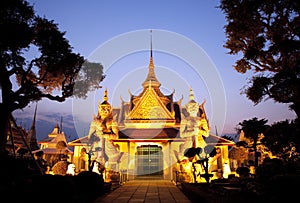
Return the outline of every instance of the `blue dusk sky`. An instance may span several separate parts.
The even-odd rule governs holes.
[[[69,99],[63,103],[54,102],[45,99],[38,103],[37,126],[37,136],[39,140],[44,138],[63,117],[63,129],[70,140],[88,134],[89,124],[97,110],[98,100],[102,101],[104,90],[108,90],[109,101],[113,107],[119,107],[121,99],[129,102],[129,92],[135,95],[141,91],[142,85],[147,75],[150,53],[150,30],[152,30],[152,46],[156,77],[161,84],[161,90],[167,94],[174,92],[174,101],[182,100],[182,106],[186,105],[189,100],[189,87],[193,88],[196,102],[201,103],[206,100],[205,107],[210,122],[211,132],[221,134],[236,133],[235,129],[239,122],[256,117],[260,119],[264,118],[268,120],[268,124],[283,120],[295,118],[295,113],[289,110],[288,105],[275,103],[271,99],[255,105],[243,95],[240,94],[243,86],[247,85],[247,80],[253,76],[252,72],[241,74],[232,69],[235,62],[240,56],[234,56],[227,54],[228,50],[223,47],[226,41],[225,28],[226,20],[224,15],[218,7],[220,1],[214,0],[190,0],[186,1],[178,0],[151,1],[133,0],[120,1],[112,0],[50,0],[30,0],[37,14],[57,23],[60,30],[66,32],[65,36],[73,48],[73,51],[80,54],[90,61],[98,62],[103,65],[106,77],[101,84],[103,88],[91,93],[87,100]],[[27,108],[14,113],[18,123],[26,128],[30,127],[35,104],[31,103]]]

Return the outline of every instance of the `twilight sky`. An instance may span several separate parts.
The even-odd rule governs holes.
[[[175,0],[153,1],[129,0],[125,1],[107,0],[50,0],[30,0],[37,14],[51,20],[58,24],[60,31],[65,31],[73,50],[91,61],[100,62],[104,67],[106,78],[101,84],[103,88],[91,93],[87,101],[68,99],[66,103],[61,103],[44,100],[38,104],[37,127],[38,139],[44,138],[63,117],[63,125],[66,133],[70,137],[82,136],[87,133],[92,116],[96,113],[96,108],[98,100],[102,101],[104,89],[108,89],[109,103],[118,108],[121,96],[124,101],[129,101],[129,93],[138,94],[147,75],[147,69],[149,62],[150,34],[149,30],[152,30],[152,39],[153,55],[156,75],[161,84],[162,91],[169,94],[174,91],[175,102],[183,98],[182,105],[186,105],[189,98],[189,87],[193,88],[196,102],[201,103],[206,99],[206,110],[209,118],[212,134],[217,128],[218,134],[235,133],[235,128],[239,122],[255,117],[267,119],[269,124],[282,120],[295,118],[295,113],[288,110],[288,105],[275,103],[271,100],[255,105],[244,96],[240,94],[242,88],[253,74],[250,72],[244,75],[236,72],[233,68],[235,61],[240,56],[231,56],[223,46],[226,40],[224,29],[226,22],[221,10],[217,8],[219,1],[215,0],[193,0],[185,1]],[[28,108],[14,113],[18,123],[22,122],[28,129],[32,118],[35,104],[31,104]]]

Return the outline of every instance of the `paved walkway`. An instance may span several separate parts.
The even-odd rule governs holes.
[[[176,185],[169,180],[130,180],[125,183],[113,191],[104,196],[97,199],[94,203],[139,203],[137,202],[144,203],[192,203],[182,192]]]

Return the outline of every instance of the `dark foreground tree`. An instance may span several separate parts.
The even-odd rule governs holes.
[[[208,145],[203,148],[197,147],[199,148],[193,148],[195,147],[185,149],[184,154],[185,157],[188,157],[189,161],[193,162],[192,163],[193,171],[194,182],[197,183],[197,176],[203,177],[206,181],[208,184],[213,175],[214,174],[210,174],[209,171],[209,166],[208,161],[209,163],[209,157],[213,157],[217,155],[217,152],[215,147],[211,145]],[[203,174],[199,174],[201,173],[196,170],[196,164],[200,164],[204,169],[205,173]],[[197,155],[196,161],[193,161],[193,160]]]
[[[238,124],[242,127],[239,130],[244,132],[244,136],[247,138],[249,138],[251,143],[247,143],[251,145],[247,146],[247,147],[253,149],[255,156],[255,162],[254,164],[256,168],[258,165],[258,159],[257,146],[260,135],[264,133],[268,128],[267,124],[266,126],[267,120],[263,119],[258,120],[255,116],[254,118],[247,120],[245,120]]]
[[[298,120],[291,121],[287,120],[278,122],[272,124],[264,134],[264,139],[263,137],[262,142],[272,153],[272,154],[281,159],[287,162],[299,162],[300,160],[300,137],[299,124]]]
[[[227,40],[224,47],[229,49],[229,54],[236,55],[241,54],[241,59],[237,60],[234,67],[238,72],[243,73],[251,70],[255,73],[248,85],[243,89],[242,93],[246,94],[247,98],[257,104],[266,99],[270,98],[277,102],[290,104],[290,109],[294,111],[299,119],[300,113],[300,15],[300,3],[296,0],[282,0],[278,1],[262,0],[221,0],[219,8],[224,12],[228,23],[225,27]]]
[[[51,21],[36,15],[32,6],[27,2],[23,0],[6,0],[0,2],[0,28],[1,32],[0,43],[0,90],[1,94],[0,101],[0,155],[4,155],[6,142],[6,133],[9,126],[9,118],[13,111],[26,107],[30,102],[40,100],[46,98],[60,102],[64,102],[66,98],[73,96],[84,97],[88,91],[98,89],[100,83],[104,78],[103,73],[103,69],[101,64],[87,62],[81,55],[72,52],[72,48],[69,44],[68,40],[64,37],[65,33],[58,30],[57,24]]]

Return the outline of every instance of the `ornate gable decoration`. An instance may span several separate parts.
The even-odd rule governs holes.
[[[128,117],[128,119],[136,120],[137,119],[146,119],[155,120],[170,119],[174,119],[170,112],[168,110],[158,96],[152,87],[150,87],[152,86],[148,87],[144,94],[136,105],[130,113]]]

